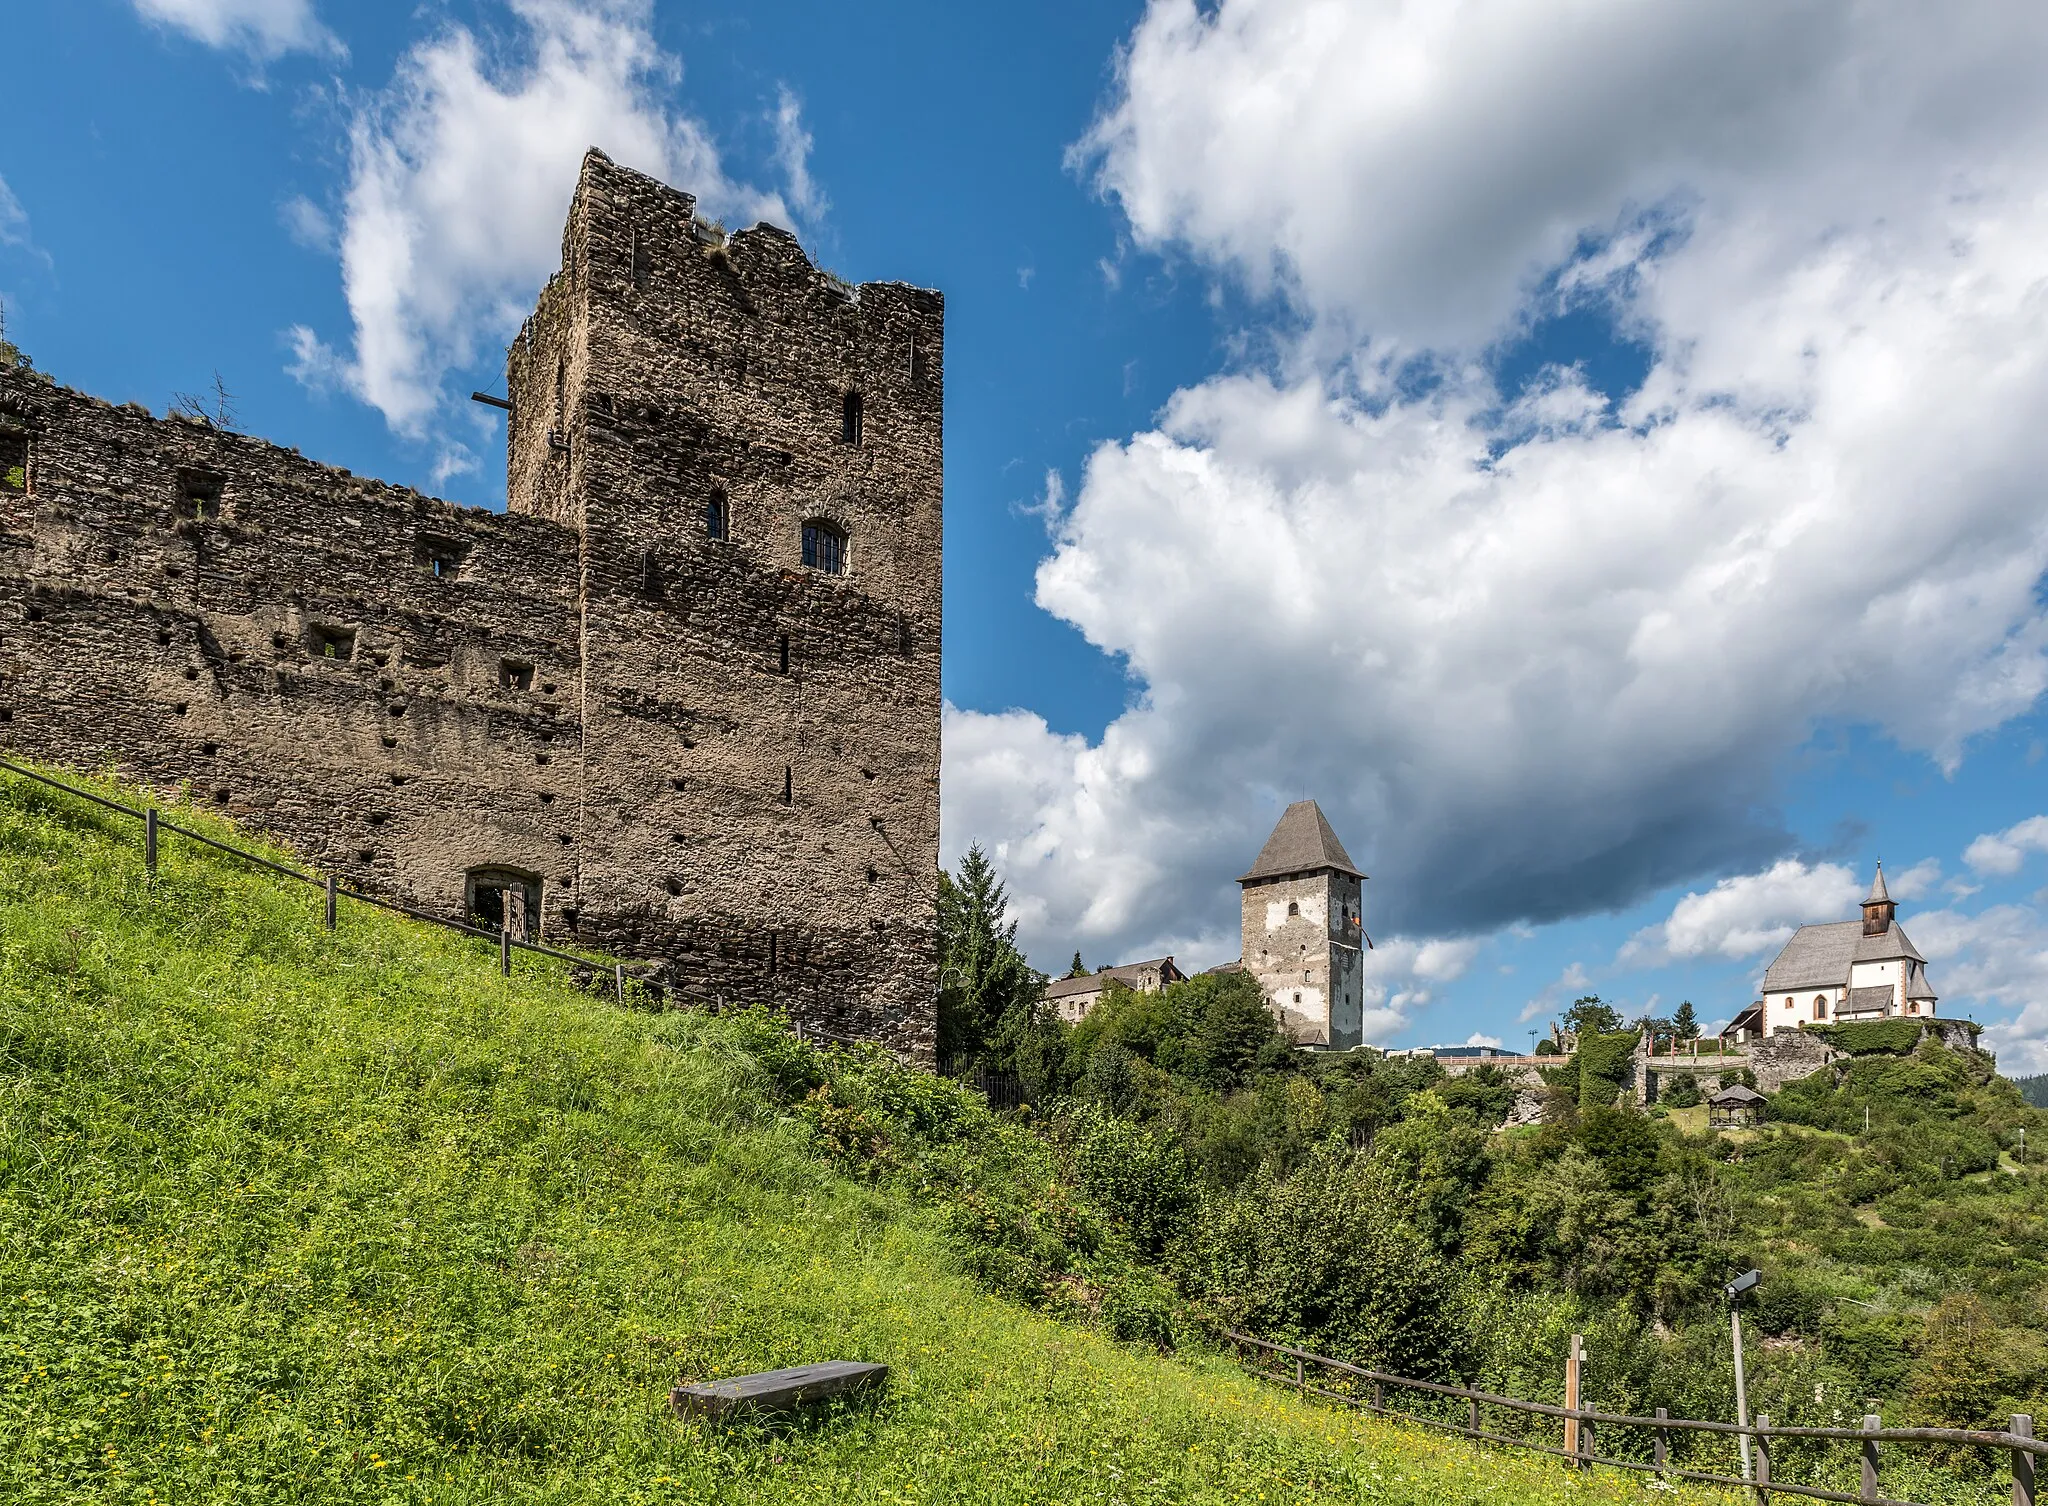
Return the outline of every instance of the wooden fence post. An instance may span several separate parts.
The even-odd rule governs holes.
[[[1306,1391],[1304,1363],[1298,1356],[1294,1362],[1296,1385],[1304,1396]]]
[[[1582,1335],[1575,1333],[1570,1336],[1566,1367],[1564,1405],[1568,1413],[1574,1412],[1579,1408],[1580,1385],[1580,1362],[1583,1340]],[[1580,1424],[1577,1416],[1567,1415],[1564,1425],[1564,1450],[1567,1455],[1576,1456],[1580,1451]]]
[[[509,978],[511,971],[511,934],[509,925],[501,925],[499,944],[501,974]]]
[[[2035,1473],[2035,1457],[2031,1451],[2015,1448],[2011,1452],[2012,1494],[2012,1506],[2036,1506]],[[2010,1431],[2016,1438],[2033,1439],[2033,1420],[2030,1414],[2018,1414],[2011,1417]]]
[[[1772,1477],[1770,1451],[1768,1436],[1770,1421],[1769,1414],[1758,1414],[1755,1427],[1755,1481],[1756,1497],[1761,1506],[1769,1506]]]
[[[1669,1458],[1669,1430],[1663,1425],[1668,1419],[1668,1410],[1663,1407],[1658,1407],[1655,1414],[1659,1425],[1655,1431],[1653,1447],[1654,1463],[1660,1475],[1668,1474]]]
[[[1476,1398],[1468,1398],[1468,1417],[1467,1434],[1476,1437],[1480,1430],[1480,1415],[1479,1402]]]
[[[145,817],[145,857],[146,869],[151,878],[156,875],[158,863],[158,811],[153,807],[146,810]]]
[[[1874,1438],[1863,1442],[1861,1452],[1860,1499],[1872,1502],[1879,1500],[1878,1461],[1878,1447]],[[1862,1430],[1867,1433],[1874,1433],[1881,1428],[1881,1417],[1876,1414],[1865,1414],[1862,1420]]]
[[[625,1002],[623,964],[615,964],[614,970],[616,999],[619,1005],[623,1006]]]
[[[1385,1409],[1384,1382],[1374,1381],[1374,1399],[1373,1408],[1376,1414],[1384,1415]]]
[[[324,914],[325,928],[331,932],[336,929],[337,911],[337,878],[331,871],[325,878],[325,895]]]

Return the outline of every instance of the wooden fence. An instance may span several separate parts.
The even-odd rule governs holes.
[[[501,971],[509,976],[513,951],[523,951],[566,963],[600,977],[608,972],[616,999],[625,1003],[626,970],[624,964],[568,953],[514,936],[508,926],[492,930],[341,885],[333,873],[315,877],[169,820],[154,806],[138,809],[1,758],[0,769],[141,822],[145,864],[152,877],[157,872],[161,837],[170,833],[324,892],[324,924],[329,931],[336,928],[338,901],[345,900],[362,903],[496,943]]]
[[[2031,1416],[2015,1414],[2007,1431],[1883,1427],[1878,1417],[1866,1415],[1858,1429],[1774,1426],[1766,1413],[1749,1425],[1669,1417],[1663,1408],[1649,1418],[1607,1413],[1581,1406],[1558,1406],[1383,1373],[1233,1331],[1224,1333],[1253,1372],[1314,1396],[1478,1440],[1564,1458],[1581,1468],[1604,1465],[1684,1480],[1751,1490],[1764,1506],[1776,1494],[1862,1506],[1918,1506],[1882,1495],[1878,1484],[1881,1446],[1938,1446],[1996,1450],[2008,1454],[2013,1506],[2036,1506],[2036,1459],[2048,1451],[2048,1441],[2035,1440]],[[1860,1452],[1860,1489],[1854,1494],[1778,1479],[1773,1472],[1773,1446],[1788,1439],[1854,1443]],[[1755,1464],[1750,1478],[1675,1465],[1671,1456],[1675,1433],[1713,1434],[1749,1441]],[[1562,1422],[1563,1446],[1483,1428],[1483,1407]],[[1648,1461],[1599,1454],[1595,1439],[1599,1429],[1637,1429],[1651,1440],[1651,1457]],[[1463,1401],[1462,1420],[1389,1406],[1388,1389]]]
[[[166,819],[154,806],[138,809],[1,758],[0,769],[142,822],[145,865],[152,876],[157,872],[161,836],[171,833],[324,892],[324,924],[330,932],[336,928],[338,902],[344,899],[369,905],[496,943],[501,973],[510,974],[512,953],[519,950],[561,962],[585,971],[593,979],[608,975],[617,1002],[626,1004],[627,969],[623,963],[569,953],[514,936],[507,925],[495,931],[341,885],[333,873],[318,876],[302,872]],[[711,1013],[721,1012],[727,1005],[725,998],[665,978],[654,991],[659,996],[674,994]],[[798,1038],[850,1048],[873,1044],[817,1028],[791,1016],[787,1019]]]

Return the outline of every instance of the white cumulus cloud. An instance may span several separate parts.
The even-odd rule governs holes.
[[[1675,959],[1714,956],[1737,959],[1779,949],[1799,925],[1853,918],[1867,887],[1849,867],[1831,863],[1809,864],[1786,858],[1757,873],[1723,879],[1706,892],[1690,892],[1678,901],[1667,919],[1636,933],[1623,947],[1618,960],[1625,964],[1654,965]]]
[[[340,236],[343,285],[354,328],[352,348],[345,356],[324,350],[311,331],[291,331],[297,370],[336,373],[400,433],[418,437],[443,399],[442,376],[511,337],[546,277],[559,266],[561,230],[582,155],[589,146],[698,196],[707,213],[790,220],[780,197],[729,180],[707,128],[669,102],[681,79],[681,64],[653,41],[647,0],[511,0],[521,43],[510,56],[484,46],[468,28],[451,24],[405,53],[388,88],[365,103],[353,122]]]
[[[1229,370],[1175,394],[1151,427],[1090,455],[1037,576],[1037,601],[1128,664],[1143,693],[1097,740],[1056,737],[1024,713],[949,719],[948,821],[1029,858],[1015,885],[1026,902],[1133,939],[1231,923],[1230,885],[1289,796],[1313,793],[1368,872],[1367,925],[1416,936],[1474,933],[1621,906],[1663,885],[1768,869],[1792,844],[1773,807],[1782,760],[1823,721],[1867,725],[1953,769],[1970,736],[2030,710],[2048,682],[2048,627],[2037,586],[2048,563],[2048,323],[2039,316],[2048,274],[2048,10],[1972,2],[1937,12],[1824,0],[1763,10],[1684,0],[1656,6],[1504,0],[1435,7],[1355,0],[1155,0],[1122,55],[1117,92],[1081,152],[1136,237],[1279,298],[1265,364]],[[1555,369],[1525,391],[1497,391],[1486,353],[1565,305],[1603,313],[1641,349],[1648,375],[1625,397]],[[1750,927],[1677,932],[1680,944],[1722,948],[1790,922],[1759,914]]]
[[[2019,871],[2028,852],[2048,852],[2048,816],[2036,816],[2025,819],[2002,832],[1979,835],[1964,852],[1964,860],[1975,872],[2003,877],[2014,875]]]
[[[146,19],[181,30],[211,47],[244,51],[259,60],[269,60],[294,51],[342,53],[340,41],[318,20],[311,0],[134,0],[137,12]]]

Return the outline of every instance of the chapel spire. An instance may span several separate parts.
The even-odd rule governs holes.
[[[1876,875],[1870,893],[1862,905],[1865,936],[1881,935],[1889,930],[1895,915],[1896,906],[1891,900],[1885,883],[1880,859],[1877,865]]]

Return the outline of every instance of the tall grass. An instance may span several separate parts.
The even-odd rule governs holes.
[[[1397,1503],[1565,1502],[1635,1495],[1641,1484],[1478,1451],[1327,1411],[1240,1376],[1223,1360],[1170,1360],[1124,1348],[981,1294],[953,1265],[935,1218],[830,1171],[804,1123],[768,1108],[743,1040],[720,1021],[625,1012],[572,989],[551,964],[522,958],[508,981],[478,942],[355,908],[326,934],[317,897],[171,837],[157,878],[144,874],[135,826],[65,796],[0,780],[0,1499],[16,1502],[1379,1501]],[[885,1399],[779,1425],[683,1422],[665,1407],[672,1384],[825,1358],[878,1358],[894,1367]]]

